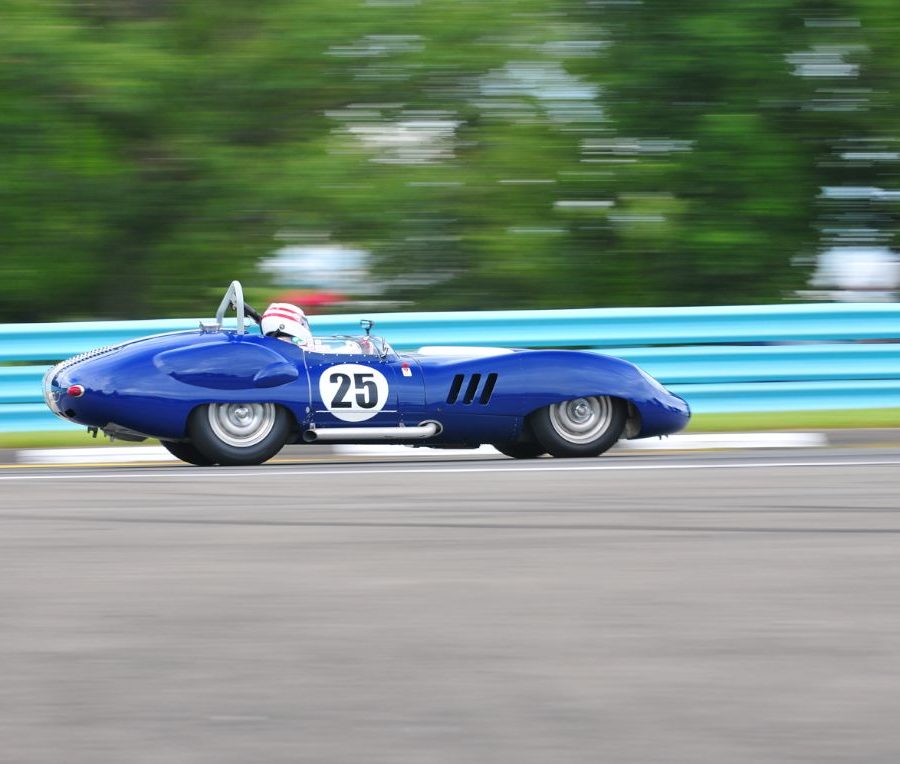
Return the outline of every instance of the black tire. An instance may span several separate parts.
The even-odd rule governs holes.
[[[191,442],[161,441],[161,443],[172,455],[181,460],[190,464],[198,466],[212,466],[215,462],[202,454]]]
[[[604,452],[617,442],[623,431],[627,420],[627,405],[623,400],[606,396],[593,396],[564,401],[541,409],[530,416],[529,423],[537,442],[554,457],[594,457]]]
[[[504,442],[492,444],[495,449],[507,456],[518,459],[531,459],[540,457],[547,453],[547,450],[541,445],[535,442]]]
[[[224,403],[199,406],[190,414],[187,431],[200,454],[215,463],[227,466],[257,465],[263,463],[278,453],[285,444],[292,428],[292,417],[284,408],[270,403]]]

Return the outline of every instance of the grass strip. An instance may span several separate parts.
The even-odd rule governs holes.
[[[687,432],[740,432],[845,429],[900,428],[900,407],[889,409],[861,409],[826,411],[753,412],[705,414],[694,414]]]

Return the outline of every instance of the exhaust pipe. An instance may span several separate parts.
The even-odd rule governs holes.
[[[344,441],[414,441],[427,439],[439,434],[442,429],[441,423],[434,421],[425,421],[416,426],[379,427],[324,428],[310,429],[304,432],[302,437],[305,443]]]

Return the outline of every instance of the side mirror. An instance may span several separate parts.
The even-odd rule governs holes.
[[[361,327],[365,332],[368,337],[371,331],[375,324],[372,320],[367,319],[363,319],[359,322]]]

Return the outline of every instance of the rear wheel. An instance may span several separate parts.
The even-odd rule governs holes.
[[[211,466],[215,463],[205,456],[190,442],[184,442],[168,441],[162,440],[160,444],[165,448],[175,457],[185,462],[198,466]]]
[[[492,444],[499,452],[507,456],[518,459],[530,459],[539,457],[547,453],[546,448],[535,442],[505,442]]]
[[[217,403],[198,407],[191,414],[188,427],[191,438],[198,451],[205,457],[215,463],[231,466],[261,464],[277,454],[285,444],[291,429],[291,416],[286,410],[272,403]]]
[[[604,452],[617,442],[623,431],[627,420],[627,406],[623,400],[607,396],[593,396],[574,399],[548,406],[534,413],[529,420],[534,436],[547,452],[556,457],[587,457],[596,456]]]

